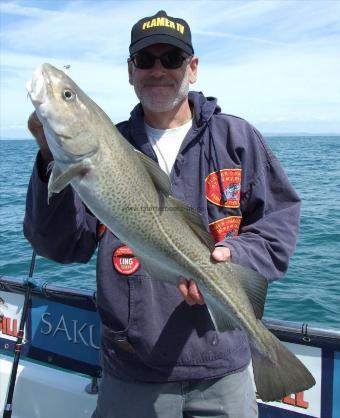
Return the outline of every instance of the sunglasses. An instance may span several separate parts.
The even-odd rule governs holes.
[[[183,63],[190,55],[185,55],[181,52],[174,50],[162,54],[161,56],[156,56],[146,52],[138,52],[129,58],[134,64],[136,68],[141,69],[151,69],[154,65],[156,60],[159,59],[162,65],[165,69],[177,69],[181,67]]]

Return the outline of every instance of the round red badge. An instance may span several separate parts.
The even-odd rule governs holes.
[[[112,258],[113,264],[117,272],[123,275],[131,275],[135,273],[140,267],[140,263],[138,259],[134,255],[132,251],[128,246],[124,245],[119,247],[114,250]]]

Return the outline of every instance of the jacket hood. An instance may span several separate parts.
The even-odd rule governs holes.
[[[189,101],[194,107],[194,121],[198,128],[204,125],[209,121],[213,114],[217,114],[221,112],[221,108],[217,104],[217,99],[213,97],[205,97],[202,92],[189,92]]]

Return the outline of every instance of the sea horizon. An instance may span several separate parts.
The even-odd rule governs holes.
[[[303,132],[299,132],[277,133],[273,132],[265,133],[267,132],[260,133],[265,137],[339,137],[340,139],[340,132],[338,133],[319,133]],[[31,140],[34,141],[34,137],[1,137],[0,135],[0,141],[7,141],[14,140],[27,141]]]

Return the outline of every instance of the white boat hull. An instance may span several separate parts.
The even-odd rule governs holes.
[[[86,386],[90,384],[90,379],[83,376],[34,363],[30,361],[22,360],[19,365],[13,401],[13,409],[12,418],[90,418],[96,406],[97,395],[90,394],[86,393]],[[6,393],[12,365],[12,358],[0,354],[0,416],[2,417]]]

